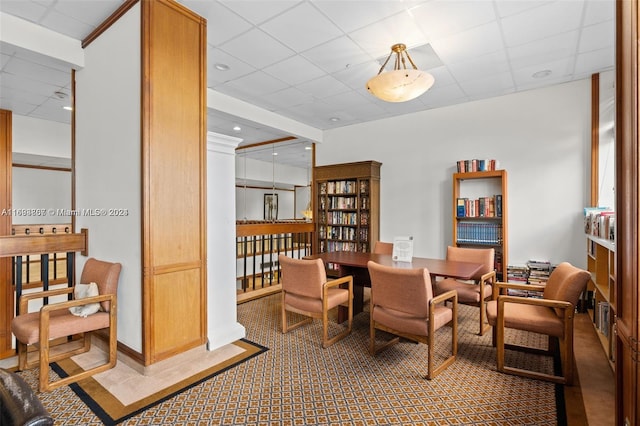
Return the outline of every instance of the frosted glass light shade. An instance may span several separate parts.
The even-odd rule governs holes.
[[[400,69],[392,71],[383,72],[372,78],[367,82],[367,90],[372,94],[380,99],[390,102],[402,102],[411,100],[425,93],[434,83],[434,77],[430,74],[424,71],[413,69]]]

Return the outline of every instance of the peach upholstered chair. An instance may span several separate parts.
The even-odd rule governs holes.
[[[374,245],[374,248],[373,253],[377,254],[381,254],[392,255],[393,253],[393,243],[388,242],[376,241]]]
[[[457,296],[454,290],[433,298],[432,285],[429,272],[426,268],[420,269],[408,269],[385,266],[369,261],[368,268],[371,280],[370,337],[369,351],[372,355],[398,342],[400,337],[428,345],[427,366],[427,379],[431,379],[456,360],[457,348]],[[450,323],[452,327],[451,355],[436,368],[433,358],[435,331]],[[376,330],[381,330],[398,336],[376,348]],[[444,306],[445,299],[452,302],[452,308]]]
[[[85,263],[79,283],[87,284],[93,282],[97,284],[99,295],[55,303],[45,304],[38,312],[28,312],[28,301],[61,295],[74,294],[75,287],[70,287],[21,295],[19,302],[19,315],[12,320],[11,329],[17,340],[19,371],[39,365],[39,391],[48,391],[74,382],[114,367],[116,363],[117,345],[116,311],[118,282],[121,269],[121,263],[112,263],[89,258]],[[49,382],[49,363],[88,351],[91,346],[91,332],[104,329],[109,329],[109,350],[108,359],[106,363],[53,382]],[[75,341],[71,343],[72,349],[61,353],[50,347],[50,340],[63,338],[84,333],[84,340],[79,348]],[[100,310],[84,317],[72,314],[69,309],[86,305],[98,302],[94,307]],[[28,363],[28,345],[37,346],[39,355],[38,362]],[[63,349],[59,345],[55,349]]]
[[[447,278],[435,282],[435,291],[437,295],[453,290],[458,291],[458,303],[479,307],[479,329],[478,334],[483,335],[490,327],[485,320],[485,303],[492,298],[492,285],[496,279],[496,274],[494,268],[495,249],[491,248],[484,249],[474,248],[465,248],[449,246],[447,249],[447,260],[477,263],[484,265],[470,281],[462,281],[451,278]]]
[[[282,332],[286,333],[300,326],[311,322],[315,318],[321,318],[323,325],[323,335],[322,346],[325,348],[347,336],[351,332],[353,315],[353,279],[351,275],[328,281],[324,265],[321,259],[310,260],[306,259],[296,259],[279,254],[279,262],[282,273],[281,311],[282,317]],[[347,327],[342,331],[329,339],[329,333],[328,314],[330,310],[340,305],[346,305],[348,309]],[[288,324],[287,312],[293,312],[309,317],[292,325]],[[339,288],[343,283],[348,288]]]
[[[568,385],[572,385],[574,360],[573,347],[573,322],[575,307],[591,276],[589,272],[573,266],[566,261],[557,266],[551,274],[546,285],[535,285],[508,283],[497,283],[494,289],[493,300],[487,304],[487,315],[489,322],[494,328],[494,343],[497,348],[497,369],[501,372],[545,380]],[[553,354],[556,338],[559,345],[563,376],[560,376],[505,366],[505,348],[539,352],[540,350],[519,346],[505,344],[505,328],[517,329],[549,336],[548,350],[542,352],[549,355]],[[509,288],[532,291],[537,290],[543,292],[543,299],[505,295],[499,293]]]

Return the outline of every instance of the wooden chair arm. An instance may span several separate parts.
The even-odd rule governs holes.
[[[92,303],[96,303],[108,301],[112,303],[115,301],[115,294],[107,294],[105,295],[91,296],[89,297],[62,302],[45,305],[40,309],[41,314],[47,312],[67,309],[71,307],[77,306],[81,306]]]
[[[485,283],[491,279],[490,283],[495,283],[496,281],[496,272],[495,270],[484,274],[481,276],[480,281],[481,282]]]
[[[458,297],[457,291],[455,290],[450,290],[432,298],[429,303],[430,305],[434,305],[451,299],[454,305],[457,305]]]
[[[536,291],[540,291],[540,292],[544,291],[545,287],[544,285],[528,284],[513,283],[503,282],[495,282],[493,288],[493,300],[496,300],[500,294],[502,290],[513,289],[519,290]]]
[[[334,279],[328,281],[324,284],[327,288],[332,287],[339,286],[337,285],[348,283],[350,288],[352,287],[353,283],[353,276],[349,275],[345,276]]]
[[[552,308],[565,309],[572,309],[574,305],[569,302],[560,300],[544,299],[514,296],[502,295],[498,297],[498,309],[499,311],[503,309],[502,305],[505,303],[511,303],[524,304],[538,306],[544,306]]]
[[[28,303],[30,300],[41,299],[46,297],[50,297],[60,295],[72,293],[74,289],[73,287],[64,287],[66,288],[55,289],[24,294],[22,294],[19,300],[19,314],[24,314],[28,312]]]

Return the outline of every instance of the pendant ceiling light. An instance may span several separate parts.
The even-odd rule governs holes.
[[[404,44],[396,44],[391,47],[391,52],[380,69],[379,73],[367,82],[367,90],[372,94],[380,99],[390,102],[402,102],[411,100],[425,93],[434,83],[434,77],[430,74],[424,71],[418,70],[408,53]],[[394,53],[396,57],[393,71],[383,72],[385,67]],[[406,64],[407,59],[413,68],[407,69]]]

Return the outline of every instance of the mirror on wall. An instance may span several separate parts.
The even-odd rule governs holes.
[[[615,208],[615,72],[613,70],[605,72],[599,74],[599,127],[598,150],[598,206],[604,207]]]
[[[269,143],[260,143],[238,147],[236,153],[236,219],[240,221],[310,220],[312,162],[313,142],[294,138],[284,141]]]

